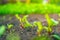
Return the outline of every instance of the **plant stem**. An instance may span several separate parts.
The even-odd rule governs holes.
[[[21,27],[24,28],[22,21],[21,23],[22,19],[17,15],[19,14],[17,14],[15,15],[18,20],[19,20],[20,24]]]

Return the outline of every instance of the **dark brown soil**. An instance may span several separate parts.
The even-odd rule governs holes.
[[[21,40],[30,40],[32,37],[37,36],[36,31],[37,28],[35,27],[36,28],[32,28],[22,29],[24,30],[21,29],[19,24],[20,24],[18,19],[16,19],[15,15],[2,15],[4,16],[0,16],[0,26],[3,25],[5,25],[7,28],[7,24],[13,24],[15,26],[11,29],[6,31],[4,35],[0,38],[0,40],[5,40],[5,39],[8,33],[9,35],[10,31],[15,30],[15,32],[19,33],[19,34],[21,38]],[[28,21],[31,23],[35,21],[41,21],[44,26],[45,26],[49,25],[47,23],[44,15],[36,14],[31,14],[30,16],[29,14]],[[49,16],[54,19],[60,22],[58,19],[60,18],[57,14],[50,14]],[[56,33],[60,34],[60,25],[58,25],[52,28],[55,29],[52,31],[58,32]],[[24,15],[19,15],[22,17]],[[59,22],[59,24],[60,24],[60,23]]]

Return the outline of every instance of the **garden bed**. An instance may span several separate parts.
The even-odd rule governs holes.
[[[31,40],[32,38],[37,36],[36,30],[38,29],[36,27],[32,28],[21,29],[23,28],[20,27],[20,23],[19,20],[14,16],[16,15],[4,15],[0,16],[0,26],[3,25],[5,25],[7,29],[7,24],[13,24],[14,25],[10,30],[6,29],[6,32],[2,35],[4,36],[0,37],[0,40],[6,40],[6,37],[9,37],[7,35],[11,32],[18,34],[21,39],[22,40]],[[42,25],[47,26],[48,25],[44,15],[36,14],[31,14],[30,16],[29,14],[28,21],[31,23],[35,21],[41,21],[42,23]],[[57,14],[49,14],[51,18],[55,19],[55,20],[59,21],[59,24],[58,25],[53,27],[53,32],[55,32],[59,34],[60,36],[60,24],[59,26],[60,22],[58,19],[60,18]],[[21,17],[25,15],[20,15]],[[52,40],[53,40],[53,38],[49,38]],[[48,37],[50,37],[49,35]]]

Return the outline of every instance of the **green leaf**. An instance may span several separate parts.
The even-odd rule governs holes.
[[[24,24],[25,29],[27,27],[31,27],[33,25],[29,23],[27,19],[28,15],[24,16],[22,19],[22,21]]]
[[[39,32],[43,30],[43,26],[41,22],[36,22],[35,20],[34,25],[38,27],[37,31]]]
[[[51,19],[48,14],[45,14],[45,17],[47,21],[49,27],[52,26],[52,22]]]
[[[2,36],[6,30],[5,26],[1,25],[3,26],[0,26],[0,36]]]
[[[19,21],[24,27],[24,28],[28,27],[32,27],[32,24],[29,23],[27,19],[28,15],[23,16],[23,18],[20,18],[18,14],[15,15],[16,17]]]
[[[11,24],[7,24],[8,28],[9,29],[13,27],[13,25]]]
[[[53,35],[51,36],[57,39],[60,40],[60,36],[56,35]]]
[[[51,27],[44,27],[44,28],[47,32],[51,32],[52,31]]]
[[[18,14],[15,15],[16,17],[19,21],[20,23],[21,21],[21,19]]]
[[[53,19],[50,20],[52,21],[53,25],[57,25],[59,22]]]
[[[45,17],[47,21],[49,27],[51,27],[58,24],[59,22],[51,18],[50,18],[48,14],[45,14]]]

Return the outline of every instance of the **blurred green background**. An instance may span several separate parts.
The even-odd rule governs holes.
[[[41,14],[50,13],[60,13],[60,0],[0,0],[0,14],[17,14],[15,13],[22,14],[26,14],[37,13]]]

